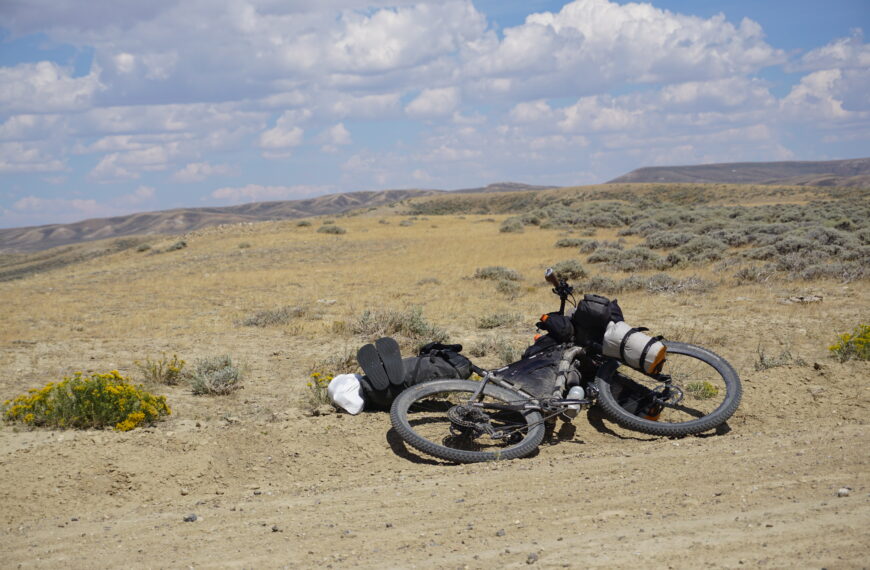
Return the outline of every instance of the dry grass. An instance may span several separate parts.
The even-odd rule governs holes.
[[[528,225],[523,233],[500,233],[498,224],[510,214],[453,215],[432,216],[428,222],[401,228],[408,211],[383,207],[362,215],[339,217],[335,222],[348,231],[342,235],[322,234],[296,220],[211,228],[151,243],[154,249],[164,251],[182,238],[188,247],[155,256],[129,249],[0,284],[0,348],[0,371],[6,372],[0,388],[8,394],[39,383],[39,379],[97,367],[133,370],[133,362],[143,354],[175,353],[189,362],[216,353],[230,352],[250,365],[250,383],[273,393],[301,394],[312,364],[355,349],[368,339],[354,332],[353,324],[366,309],[404,313],[418,306],[428,323],[447,332],[451,340],[470,346],[487,341],[490,332],[479,328],[479,318],[493,314],[522,315],[520,322],[496,330],[507,344],[522,346],[530,343],[538,315],[555,309],[558,302],[543,279],[543,269],[572,255],[552,244],[572,233]],[[770,354],[778,354],[787,335],[791,348],[809,360],[826,358],[827,345],[836,332],[853,328],[856,316],[870,313],[867,279],[843,285],[835,280],[749,282],[738,287],[712,264],[667,270],[675,278],[697,277],[718,285],[710,292],[654,295],[640,289],[617,295],[629,322],[650,327],[654,333],[709,345],[750,372],[760,345]],[[274,327],[241,327],[234,325],[266,308],[308,306],[311,312]],[[519,296],[498,291],[494,282],[469,278],[481,267],[506,266],[522,275]],[[821,293],[825,302],[807,306],[778,304],[780,298],[806,293]],[[585,254],[575,254],[591,276],[603,275],[622,280],[626,275],[584,263]],[[616,229],[597,229],[591,239],[615,241],[619,238]],[[494,350],[479,360],[483,366],[500,363]],[[642,236],[626,236],[626,249],[643,242]],[[498,223],[478,223],[491,218]]]

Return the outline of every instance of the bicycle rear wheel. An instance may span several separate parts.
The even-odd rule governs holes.
[[[662,374],[671,376],[670,395],[662,392],[668,385],[627,366],[614,363],[602,365],[595,381],[599,391],[598,403],[606,417],[625,428],[654,435],[667,436],[682,436],[700,433],[716,428],[728,420],[738,407],[742,396],[742,387],[736,371],[721,357],[710,351],[694,345],[665,341],[668,351]]]
[[[512,405],[522,404],[527,398],[500,386],[488,384],[480,398],[469,406],[469,400],[480,387],[480,382],[462,380],[437,380],[410,387],[397,396],[391,407],[391,422],[399,436],[411,446],[427,454],[453,462],[466,463],[518,458],[532,453],[542,441],[545,429],[542,415],[536,410],[517,411],[503,408]]]

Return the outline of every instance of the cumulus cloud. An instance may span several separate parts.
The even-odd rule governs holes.
[[[431,89],[425,89],[412,101],[405,108],[407,114],[413,117],[435,117],[449,115],[457,108],[460,98],[458,89],[454,87]]]
[[[324,144],[321,148],[324,152],[336,152],[340,146],[346,146],[352,144],[352,138],[350,133],[346,128],[343,123],[339,123],[327,129],[317,138]]]
[[[51,156],[39,143],[6,142],[0,144],[0,173],[54,172],[63,170],[67,167],[64,162]]]
[[[259,137],[259,147],[267,151],[263,154],[268,158],[289,156],[288,149],[301,145],[303,141],[304,130],[296,124],[299,120],[304,120],[306,114],[302,114],[296,111],[287,111],[278,119],[274,127],[263,132]]]
[[[576,0],[565,5],[558,13],[546,12],[530,15],[522,25],[506,30],[502,42],[489,41],[486,48],[466,54],[466,70],[479,69],[486,78],[499,77],[510,82],[511,88],[532,94],[548,91],[550,96],[559,96],[567,92],[589,93],[606,89],[617,83],[663,83],[693,79],[712,79],[754,72],[764,67],[785,62],[785,53],[766,44],[760,25],[745,18],[737,27],[720,14],[708,19],[679,14],[656,8],[650,4],[619,4],[605,0]]]
[[[75,111],[88,108],[97,92],[105,87],[99,81],[99,68],[94,68],[87,76],[73,77],[70,70],[48,61],[22,64],[12,67],[0,67],[0,112],[9,113],[37,113]]]
[[[865,140],[870,128],[870,50],[859,32],[791,56],[766,41],[762,27],[754,21],[685,15],[643,3],[620,3],[608,0],[573,0],[556,11],[531,14],[520,24],[499,29],[469,0],[397,0],[306,2],[243,0],[226,3],[153,1],[139,4],[94,0],[84,13],[74,0],[32,0],[5,5],[3,26],[14,37],[34,32],[94,54],[86,74],[50,60],[0,67],[0,173],[62,174],[77,183],[92,180],[129,189],[131,179],[147,189],[251,171],[250,185],[217,189],[210,200],[280,199],[341,184],[353,189],[418,185],[464,187],[505,179],[561,184],[597,181],[637,166],[664,161],[767,159],[789,155],[782,141],[812,140],[817,155],[828,141]],[[300,168],[312,155],[325,166],[313,186],[268,186],[257,176],[271,168],[262,159],[283,159]],[[783,66],[793,84],[786,95],[760,78],[768,66]]]
[[[208,162],[196,162],[194,163],[189,163],[183,168],[173,174],[173,179],[180,182],[200,182],[212,176],[224,176],[234,174],[234,169],[228,165],[222,164],[213,165]]]
[[[800,58],[797,62],[791,63],[785,68],[790,71],[814,71],[823,69],[842,68],[870,68],[870,44],[864,43],[862,30],[856,28],[851,36],[837,39],[824,46],[811,50]]]

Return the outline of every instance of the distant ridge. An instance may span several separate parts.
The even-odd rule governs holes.
[[[860,158],[834,161],[806,161],[726,163],[686,166],[646,167],[634,170],[607,183],[710,183],[815,186],[853,186],[870,187],[870,158]]]
[[[88,241],[137,235],[180,234],[212,225],[281,220],[321,215],[333,215],[360,208],[377,207],[411,198],[446,193],[442,190],[398,189],[399,190],[365,191],[331,194],[304,200],[259,202],[223,207],[185,208],[132,214],[123,216],[90,219],[74,223],[0,229],[0,252],[30,252]],[[459,193],[506,192],[537,190],[551,188],[508,182],[501,182],[484,187],[453,191]]]

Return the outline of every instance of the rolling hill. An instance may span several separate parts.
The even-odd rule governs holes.
[[[332,194],[304,200],[257,202],[225,207],[186,208],[140,213],[114,217],[90,219],[74,223],[0,229],[0,253],[29,252],[89,241],[137,235],[179,234],[214,225],[302,218],[310,216],[338,214],[356,209],[382,206],[410,198],[447,193],[443,190],[401,189],[397,190],[351,192]],[[501,182],[482,187],[453,191],[459,193],[492,193],[530,191],[554,188],[550,186],[537,186],[508,182]]]
[[[870,158],[860,158],[834,161],[808,161],[727,163],[684,166],[646,167],[635,170],[608,182],[610,183],[716,183],[739,184],[769,184],[803,186],[853,186],[870,187]]]

